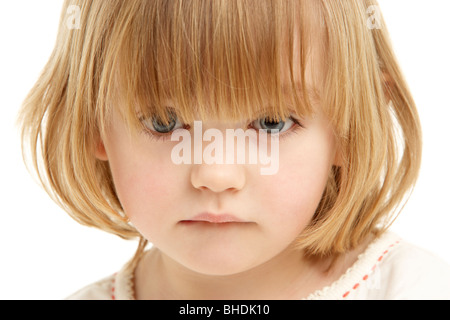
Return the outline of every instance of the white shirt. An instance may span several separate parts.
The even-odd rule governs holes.
[[[387,232],[380,237],[374,240],[358,258],[356,262],[337,280],[328,286],[310,294],[306,299],[311,300],[358,300],[365,299],[369,300],[380,299],[450,299],[450,266],[442,260],[431,253],[402,240],[395,233]],[[71,300],[134,300],[133,279],[134,269],[128,263],[117,273],[85,287],[67,298]]]

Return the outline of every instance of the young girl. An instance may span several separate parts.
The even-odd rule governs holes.
[[[38,82],[27,97],[20,115],[24,148],[31,148],[32,162],[47,192],[77,221],[128,239],[139,238],[137,253],[120,271],[75,293],[70,299],[393,299],[450,298],[450,269],[443,261],[385,231],[408,196],[418,176],[421,153],[421,134],[417,111],[395,59],[376,1],[366,0],[330,1],[202,0],[143,0],[109,1],[70,0],[64,4],[56,47]],[[264,175],[263,147],[277,161],[275,169]],[[249,151],[258,150],[259,162],[251,161]],[[242,150],[243,161],[236,160]]]

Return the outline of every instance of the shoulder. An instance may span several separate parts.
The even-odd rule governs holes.
[[[88,285],[69,296],[65,300],[113,300],[113,290],[114,286],[113,285],[115,281],[115,274],[110,276],[103,279]]]
[[[408,242],[391,232],[387,232],[372,243],[361,256],[358,262],[359,271],[366,269],[366,275],[353,287],[346,292],[350,298],[359,299],[409,300],[442,299],[450,299],[450,266],[433,253]]]
[[[329,286],[311,294],[307,299],[343,299],[390,300],[413,299],[450,299],[450,266],[445,262],[432,253],[408,242],[391,232],[386,232],[379,237],[372,241],[356,261],[339,279]]]
[[[384,287],[385,294],[387,299],[450,299],[450,266],[448,264],[433,253],[410,243],[402,240],[398,245],[386,258],[384,262],[380,266],[380,273],[381,280],[385,282]]]
[[[133,287],[134,275],[134,266],[130,260],[119,272],[88,285],[66,298],[68,300],[134,300],[134,291]]]

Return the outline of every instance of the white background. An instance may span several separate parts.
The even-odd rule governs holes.
[[[2,2],[0,13],[0,128],[1,132],[0,187],[0,299],[58,299],[63,298],[85,285],[117,271],[134,253],[136,244],[90,228],[80,226],[50,200],[44,192],[29,175],[22,162],[18,132],[14,125],[18,109],[23,99],[36,80],[52,50],[56,36],[62,1],[15,0]],[[401,65],[417,103],[423,127],[424,141],[423,164],[419,181],[411,198],[392,228],[404,238],[435,253],[450,263],[450,204],[450,168],[450,100],[448,95],[450,91],[450,22],[448,18],[450,4],[449,0],[380,0],[380,6],[385,18]]]

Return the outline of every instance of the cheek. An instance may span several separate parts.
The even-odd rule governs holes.
[[[127,216],[138,226],[142,221],[147,220],[153,221],[163,219],[165,215],[156,214],[162,212],[168,212],[174,204],[174,195],[176,191],[174,187],[179,179],[179,175],[175,166],[164,157],[168,153],[163,150],[140,150],[137,147],[133,148],[122,145],[122,147],[110,150],[109,157],[111,170],[117,194],[124,210]]]
[[[161,206],[163,210],[165,200],[169,195],[168,189],[171,185],[170,180],[170,171],[165,167],[160,165],[154,166],[148,164],[144,166],[135,165],[124,171],[127,173],[120,176],[120,174],[116,175],[117,178],[115,183],[119,198],[121,201],[127,214],[130,218],[143,212],[151,211],[148,209],[156,209]]]
[[[295,228],[295,232],[300,231],[310,222],[320,201],[328,179],[328,175],[331,169],[329,145],[325,143],[310,143],[297,147],[287,144],[280,149],[280,167],[278,173],[268,179],[267,183],[274,187],[265,189],[262,199],[273,199],[270,203],[270,210],[278,214],[273,216],[272,223],[277,224],[281,227]]]

